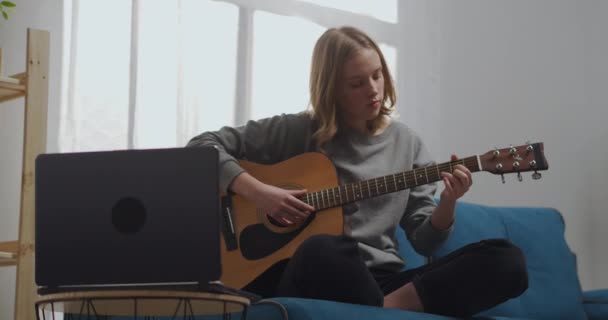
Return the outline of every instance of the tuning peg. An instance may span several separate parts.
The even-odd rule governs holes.
[[[498,157],[500,154],[500,152],[498,148],[496,146],[495,149],[493,152],[494,159],[495,158],[499,158]]]
[[[536,171],[532,174],[532,179],[534,180],[538,180],[542,178],[542,174]]]
[[[528,142],[525,144],[527,144],[526,151],[528,153],[532,152],[534,150],[534,146],[532,145]]]
[[[522,182],[523,180],[523,176],[522,178],[521,172],[517,172],[517,178],[519,182]]]
[[[501,174],[501,178],[502,184],[505,184],[505,181],[504,174]]]
[[[509,153],[512,155],[515,155],[516,151],[517,152],[516,148],[512,145],[510,145]]]
[[[537,164],[535,160],[531,160],[529,164],[531,168],[537,167],[536,166]]]

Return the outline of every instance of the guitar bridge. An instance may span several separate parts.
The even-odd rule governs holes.
[[[231,210],[231,195],[227,195],[222,198],[221,202],[222,206],[221,228],[223,237],[228,251],[238,250],[238,246],[235,228],[233,217]]]

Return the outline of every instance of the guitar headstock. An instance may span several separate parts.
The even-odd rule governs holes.
[[[520,181],[522,180],[520,172],[534,171],[532,178],[536,180],[541,178],[541,174],[536,171],[548,170],[548,164],[544,154],[544,147],[542,142],[538,143],[532,143],[489,151],[480,156],[481,170],[502,175],[508,173],[517,173]],[[504,184],[504,176],[503,181]]]

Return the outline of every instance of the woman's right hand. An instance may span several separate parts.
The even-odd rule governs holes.
[[[278,222],[288,225],[304,222],[315,208],[296,198],[303,195],[308,191],[304,190],[289,190],[262,183],[257,188],[250,200],[254,202],[257,208]]]

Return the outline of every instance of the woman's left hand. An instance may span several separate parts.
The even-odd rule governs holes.
[[[453,173],[443,172],[441,173],[445,185],[445,189],[442,192],[440,196],[441,202],[447,201],[454,202],[461,197],[468,191],[471,186],[473,182],[472,177],[470,170],[463,165],[459,164],[454,167]],[[452,154],[451,159],[453,161],[458,160],[458,156]]]

